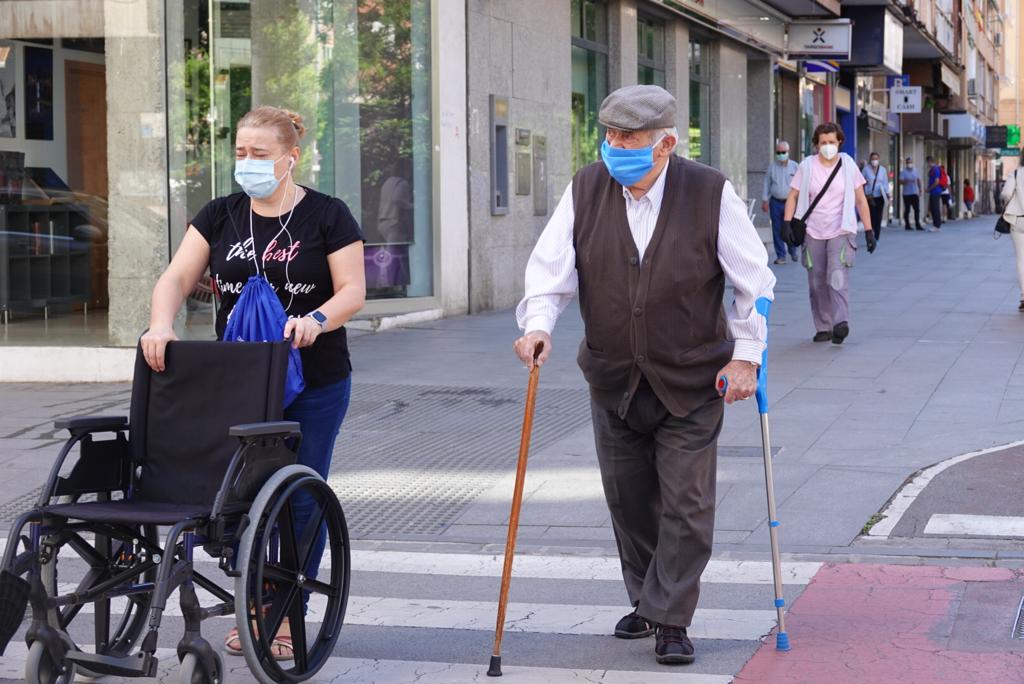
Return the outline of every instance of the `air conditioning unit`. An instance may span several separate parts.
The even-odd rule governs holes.
[[[1003,43],[1002,33],[994,33],[994,43],[995,47],[1001,47]]]

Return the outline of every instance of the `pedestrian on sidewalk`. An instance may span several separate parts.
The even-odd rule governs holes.
[[[901,171],[899,179],[903,202],[903,222],[906,230],[911,230],[910,213],[913,209],[916,230],[923,230],[920,217],[920,197],[922,193],[921,176],[914,167],[913,158],[907,157],[905,161],[905,168]]]
[[[311,467],[327,480],[334,444],[348,407],[351,387],[351,368],[344,324],[363,306],[365,299],[362,231],[344,201],[297,184],[292,174],[300,158],[300,140],[306,131],[300,115],[271,106],[260,106],[244,115],[237,125],[235,179],[244,191],[210,201],[192,220],[178,250],[154,288],[149,330],[140,339],[146,362],[157,372],[164,371],[166,343],[178,339],[172,327],[176,312],[208,268],[222,298],[215,326],[218,339],[222,339],[231,313],[247,280],[254,275],[264,276],[275,289],[289,319],[281,333],[282,340],[294,334],[293,346],[300,349],[305,388],[284,411],[284,419],[301,423],[302,438],[297,463]],[[291,635],[287,619],[273,640],[273,658],[292,659]],[[310,580],[315,579],[326,539],[322,533],[304,573]],[[296,527],[304,528],[316,503],[311,500],[294,508]],[[226,653],[242,655],[238,631],[232,628],[224,644]]]
[[[975,191],[968,178],[964,178],[963,198],[965,209],[965,218],[973,218],[973,208],[975,200]]]
[[[798,247],[788,247],[780,236],[786,199],[791,181],[799,165],[789,157],[790,144],[784,140],[779,140],[775,146],[775,160],[769,166],[765,174],[763,194],[762,211],[769,213],[772,227],[773,240],[776,257],[774,263],[778,265],[786,264],[787,252],[794,262],[798,261]]]
[[[1018,279],[1021,295],[1018,311],[1024,312],[1024,170],[1024,154],[1021,155],[1021,163],[1004,183],[1000,196],[1000,200],[1004,208],[1002,216],[1011,226],[1011,237],[1015,251]]]
[[[926,160],[929,167],[928,176],[928,206],[934,228],[935,231],[940,230],[942,223],[942,172],[941,168],[933,157],[929,156]]]
[[[791,245],[795,242],[791,221],[796,215],[807,223],[802,255],[808,274],[810,304],[816,331],[813,342],[831,341],[841,345],[849,333],[849,269],[853,267],[857,248],[857,214],[863,223],[868,252],[874,252],[876,245],[871,216],[864,190],[865,179],[852,158],[838,150],[845,138],[841,126],[832,122],[818,125],[811,138],[819,153],[802,161],[792,183],[786,205],[784,235]],[[818,204],[808,213],[813,201]]]
[[[627,86],[611,93],[600,106],[598,121],[607,128],[600,161],[580,169],[569,184],[530,257],[525,273],[525,296],[516,310],[518,323],[525,334],[514,343],[517,355],[526,365],[543,364],[552,351],[551,329],[578,289],[586,336],[579,346],[578,362],[589,385],[597,456],[632,611],[615,625],[614,635],[628,640],[656,634],[655,657],[658,663],[692,663],[695,649],[687,634],[697,604],[701,575],[711,555],[714,526],[717,440],[723,421],[723,401],[714,387],[719,376],[727,378],[726,404],[752,396],[766,337],[766,323],[753,307],[758,297],[773,298],[774,279],[764,247],[731,183],[719,171],[676,155],[676,100],[658,85]],[[722,304],[726,276],[735,288],[728,312]]]
[[[876,242],[880,240],[882,228],[882,219],[886,204],[890,197],[890,191],[887,168],[880,164],[880,155],[876,152],[871,152],[869,156],[869,164],[863,169],[862,174],[865,180],[865,193],[867,197],[871,219],[871,224]]]

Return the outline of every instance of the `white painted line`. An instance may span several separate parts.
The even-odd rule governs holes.
[[[406,684],[451,684],[455,682],[483,682],[488,680],[485,674],[487,665],[475,664],[389,660],[376,660],[334,657],[330,658],[317,677],[318,681],[329,681],[333,684]],[[501,682],[520,684],[565,684],[569,682],[599,682],[603,684],[727,684],[734,678],[728,675],[686,673],[661,671],[657,672],[607,670],[583,670],[537,667],[523,667],[503,663]],[[225,677],[228,684],[252,681],[245,668],[238,668]]]
[[[945,470],[953,466],[976,457],[1015,447],[1024,445],[1024,440],[1014,442],[956,456],[925,469],[899,490],[886,508],[882,510],[881,518],[869,531],[867,537],[881,538],[889,536],[910,506],[933,479]]]
[[[1023,537],[1024,537],[1024,517],[975,515],[941,514],[933,514],[924,528],[924,534],[955,536]]]
[[[348,625],[486,631],[493,631],[496,607],[494,601],[468,601],[351,596],[349,601],[344,623]],[[594,606],[567,604],[510,603],[507,607],[505,632],[513,632],[582,635],[609,635],[616,623],[628,609],[621,606]],[[688,632],[692,638],[754,640],[768,633],[775,626],[775,610],[697,609]],[[326,599],[315,594],[310,600],[307,616],[310,622],[319,623],[323,615]],[[173,594],[163,615],[181,617],[181,611],[177,596]],[[124,609],[127,598],[112,599],[112,610],[116,616]],[[200,602],[206,607],[217,602],[210,595],[199,589]],[[61,584],[58,589],[64,593],[74,590],[75,586]],[[81,614],[92,614],[94,604],[84,605]]]
[[[503,564],[503,555],[459,554],[373,550],[352,550],[352,571],[463,577],[501,577]],[[618,558],[612,557],[533,555],[524,554],[515,556],[512,576],[519,578],[589,581],[593,580],[622,581],[621,567]],[[770,561],[749,561],[725,559],[711,559],[701,578],[702,583],[752,584],[773,585],[772,565]],[[803,585],[808,583],[823,565],[819,562],[797,561],[782,561],[783,584]],[[196,563],[217,563],[219,559],[208,555],[200,547],[195,550]],[[75,558],[75,553],[65,548],[60,557]],[[320,566],[323,571],[331,566],[328,561]],[[0,539],[0,550],[6,547],[6,540]],[[214,572],[203,571],[212,578],[218,575]]]

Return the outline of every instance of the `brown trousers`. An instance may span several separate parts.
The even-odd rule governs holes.
[[[592,402],[592,416],[600,471],[613,526],[628,596],[641,616],[656,623],[689,627],[698,601],[700,577],[711,555],[714,528],[717,440],[723,421],[723,401],[716,398],[683,417],[672,416],[664,406],[644,379],[624,419]]]

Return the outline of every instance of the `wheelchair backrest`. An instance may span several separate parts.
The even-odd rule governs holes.
[[[141,349],[137,352],[130,409],[130,441],[132,460],[142,468],[135,489],[135,499],[168,503],[195,504],[212,504],[239,440],[228,435],[229,427],[239,424],[281,420],[289,343],[285,341],[270,343],[179,341],[167,344],[166,370],[159,373],[151,370],[144,360]]]

